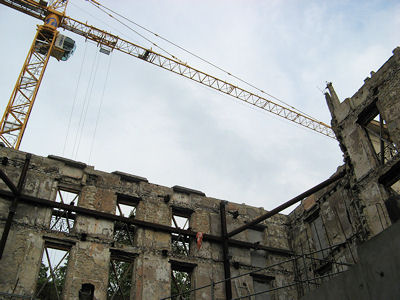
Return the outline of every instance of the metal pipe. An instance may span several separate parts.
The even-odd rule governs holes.
[[[345,176],[345,171],[342,171],[321,183],[317,185],[303,193],[288,201],[272,210],[248,223],[228,233],[228,237],[231,237],[257,224],[275,215],[285,209],[302,200],[307,197],[324,188],[335,182]]]

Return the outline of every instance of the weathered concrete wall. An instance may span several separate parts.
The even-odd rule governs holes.
[[[400,223],[399,221],[385,231],[377,235],[370,240],[361,245],[358,250],[359,256],[359,260],[358,264],[350,268],[348,271],[325,283],[317,289],[307,294],[302,299],[307,300],[328,299],[326,300],[347,299],[360,299],[371,300],[376,299],[395,300],[400,298],[400,238]]]
[[[291,248],[298,254],[320,251],[304,259],[296,259],[296,279],[307,282],[298,287],[299,295],[307,294],[311,290],[317,289],[319,283],[330,280],[329,274],[346,270],[348,266],[334,263],[356,264],[359,256],[357,245],[362,244],[392,225],[385,204],[390,197],[399,193],[399,182],[394,183],[400,179],[399,157],[400,99],[400,48],[395,48],[393,56],[375,73],[371,71],[371,78],[367,78],[364,85],[352,97],[340,102],[331,83],[327,87],[326,100],[332,116],[332,126],[343,152],[345,164],[338,171],[345,169],[346,177],[302,201],[301,205],[290,214],[291,223]],[[386,154],[383,162],[380,153],[382,144],[386,149],[390,148],[391,152]],[[383,127],[379,123],[378,114],[383,118]],[[307,284],[308,279],[319,278]],[[348,299],[365,299],[361,296]],[[346,299],[348,298],[334,297],[330,299]]]
[[[341,104],[332,86],[328,84],[329,93],[326,93],[326,99],[332,115],[332,125],[344,154],[344,159],[346,163],[346,169],[350,177],[349,184],[354,191],[355,203],[362,220],[366,235],[364,238],[367,239],[383,230],[381,223],[387,226],[390,222],[384,203],[397,188],[389,188],[394,183],[387,180],[383,182],[382,178],[399,176],[399,172],[392,169],[399,161],[400,100],[400,47],[393,50],[393,56],[376,72],[371,72],[371,78],[367,78],[364,85],[357,92],[354,96],[345,100]],[[376,152],[377,145],[372,143],[378,137],[384,147],[390,149],[391,153],[382,163],[380,154]],[[380,132],[381,138],[372,130],[370,125],[373,120],[379,113],[384,123]]]
[[[74,214],[74,224],[70,230],[62,232],[49,228],[53,209],[25,203],[19,203],[0,268],[8,272],[0,272],[0,292],[31,296],[35,293],[38,275],[44,248],[51,244],[69,252],[67,268],[62,299],[79,299],[79,290],[86,284],[94,285],[94,299],[106,299],[110,273],[110,262],[114,253],[121,253],[132,258],[133,271],[130,280],[132,286],[130,299],[160,299],[170,295],[172,264],[194,266],[190,273],[192,287],[198,287],[222,280],[224,276],[223,260],[221,243],[204,240],[199,250],[193,237],[189,239],[189,255],[173,251],[171,239],[171,234],[138,226],[131,232],[133,243],[119,240],[116,236],[115,222],[99,217],[92,217],[78,213]],[[117,205],[120,194],[129,199],[136,199],[134,219],[171,227],[173,211],[187,212],[191,231],[221,236],[220,200],[208,197],[200,192],[179,188],[170,188],[152,184],[144,178],[119,172],[107,173],[96,170],[91,166],[54,156],[47,158],[33,156],[27,175],[26,183],[22,193],[56,202],[59,189],[79,194],[73,205],[101,212],[114,214],[118,213]],[[287,232],[288,217],[284,215],[276,215],[255,229],[248,230],[236,236],[236,240],[250,242],[269,247],[272,252],[263,250],[252,250],[247,248],[230,246],[229,253],[232,275],[244,273],[286,259],[290,250]],[[228,231],[233,229],[265,213],[264,209],[241,204],[226,202],[226,215]],[[0,159],[7,158],[8,162],[0,166],[15,184],[18,180],[25,157],[25,153],[5,148],[0,148]],[[271,279],[271,287],[286,283],[290,283],[293,279],[292,265],[286,265],[259,272]],[[233,296],[237,297],[254,292],[252,276],[248,276],[232,281]],[[0,198],[1,234],[11,201]],[[198,291],[192,295],[192,299],[211,299],[211,288],[206,288]],[[294,288],[288,288],[282,292],[278,299],[295,299],[297,295]],[[225,284],[217,284],[214,290],[215,299],[225,299]],[[5,184],[0,182],[0,189],[7,190]]]

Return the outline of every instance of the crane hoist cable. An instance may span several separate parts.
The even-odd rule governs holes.
[[[85,43],[85,46],[84,53],[80,69],[76,85],[73,103],[70,114],[67,128],[67,132],[65,138],[62,154],[64,157],[68,139],[70,132],[71,125],[72,121],[73,113],[74,113],[77,102],[78,96],[79,87],[84,66],[84,62],[86,61],[87,45],[89,44]]]
[[[89,109],[90,106],[93,99],[93,92],[98,72],[98,69],[100,61],[99,52],[95,52],[97,53],[97,57],[96,66],[94,71],[94,75],[91,83],[90,90],[89,94],[87,96],[86,107],[84,107],[84,114],[83,118],[82,125],[79,136],[78,145],[76,149],[75,158],[76,159],[79,152],[79,150],[81,143],[82,137],[84,134],[86,127],[86,122]]]
[[[90,165],[92,154],[93,148],[98,126],[98,123],[99,121],[102,108],[104,97],[105,92],[108,81],[110,70],[112,58],[112,54],[109,59],[106,75],[104,84],[103,85],[102,92],[100,98],[100,102],[99,107],[96,118],[95,126],[94,130],[91,144],[90,149],[88,162]]]
[[[119,23],[135,33],[141,37],[154,46],[162,51],[167,54],[174,59],[179,61],[182,62],[178,57],[174,56],[174,55],[163,48],[146,37],[131,27],[112,15],[113,14],[108,13],[97,4],[96,4],[91,1],[88,1],[100,10],[115,20]]]
[[[96,1],[92,0],[88,0],[88,2],[124,26],[131,30],[169,55],[173,58],[179,60],[177,57],[171,54],[164,49],[163,49],[158,45],[142,35],[132,28],[116,18],[113,14],[129,22],[160,39],[170,44],[191,55],[209,65],[223,72],[241,82],[270,97],[284,104],[292,109],[301,113],[316,121],[318,121],[313,117],[306,113],[294,107],[286,102],[259,88],[253,84],[239,77],[209,61],[203,58],[191,51],[186,49],[183,47],[162,36],[130,19],[119,13],[111,9]]]
[[[76,159],[80,145],[82,133],[84,129],[86,116],[87,108],[89,105],[91,97],[92,90],[97,72],[98,60],[98,53],[96,50],[96,54],[93,60],[93,62],[85,94],[83,101],[82,107],[77,128],[76,129],[75,137],[72,152],[71,158]]]

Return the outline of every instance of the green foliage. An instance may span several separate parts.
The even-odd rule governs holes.
[[[135,228],[133,225],[128,225],[125,223],[121,222],[117,222],[115,223],[114,236],[114,240],[119,243],[127,245],[132,245],[134,236],[134,232]],[[128,233],[128,228],[129,230],[129,236]]]
[[[132,263],[128,262],[112,260],[112,263],[110,263],[109,277],[108,294],[108,299],[112,298],[115,293],[116,296],[112,299],[129,299],[130,292],[132,283]]]
[[[178,294],[184,292],[190,291],[191,287],[190,274],[186,272],[177,271],[173,270],[172,275],[175,279],[176,280],[171,279],[171,295]],[[190,298],[190,292],[181,296],[173,297],[172,300],[189,300]]]
[[[67,266],[67,262],[54,271],[55,282],[52,276],[48,279],[47,278],[50,273],[49,268],[42,262],[40,267],[36,293],[40,292],[36,297],[36,299],[45,300],[50,300],[57,299],[57,294],[55,286],[57,287],[58,294],[61,295],[64,285]]]

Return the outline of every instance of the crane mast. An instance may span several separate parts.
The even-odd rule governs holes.
[[[37,15],[44,20],[44,25],[39,25],[31,46],[16,83],[0,123],[0,139],[6,146],[19,149],[23,135],[25,130],[46,68],[50,57],[53,56],[59,60],[64,58],[65,51],[61,48],[55,46],[58,34],[57,28],[64,15],[68,1],[56,0],[48,8],[43,1],[38,3],[32,0],[20,1],[2,1],[0,3],[11,7],[16,6],[15,9],[25,12],[30,15]]]
[[[45,1],[21,0],[0,0],[0,4],[5,5],[44,21],[44,25],[38,26],[38,30],[4,114],[0,126],[0,139],[8,146],[18,149],[32,109],[49,57],[53,56],[59,59],[63,55],[63,50],[54,46],[58,35],[57,26],[96,42],[100,47],[104,47],[110,51],[117,50],[209,87],[235,98],[293,122],[329,137],[336,138],[330,126],[295,110],[284,106],[223,80],[196,69],[180,61],[165,56],[90,25],[73,19],[65,15],[65,11],[68,1],[58,0],[52,2],[49,7]]]

